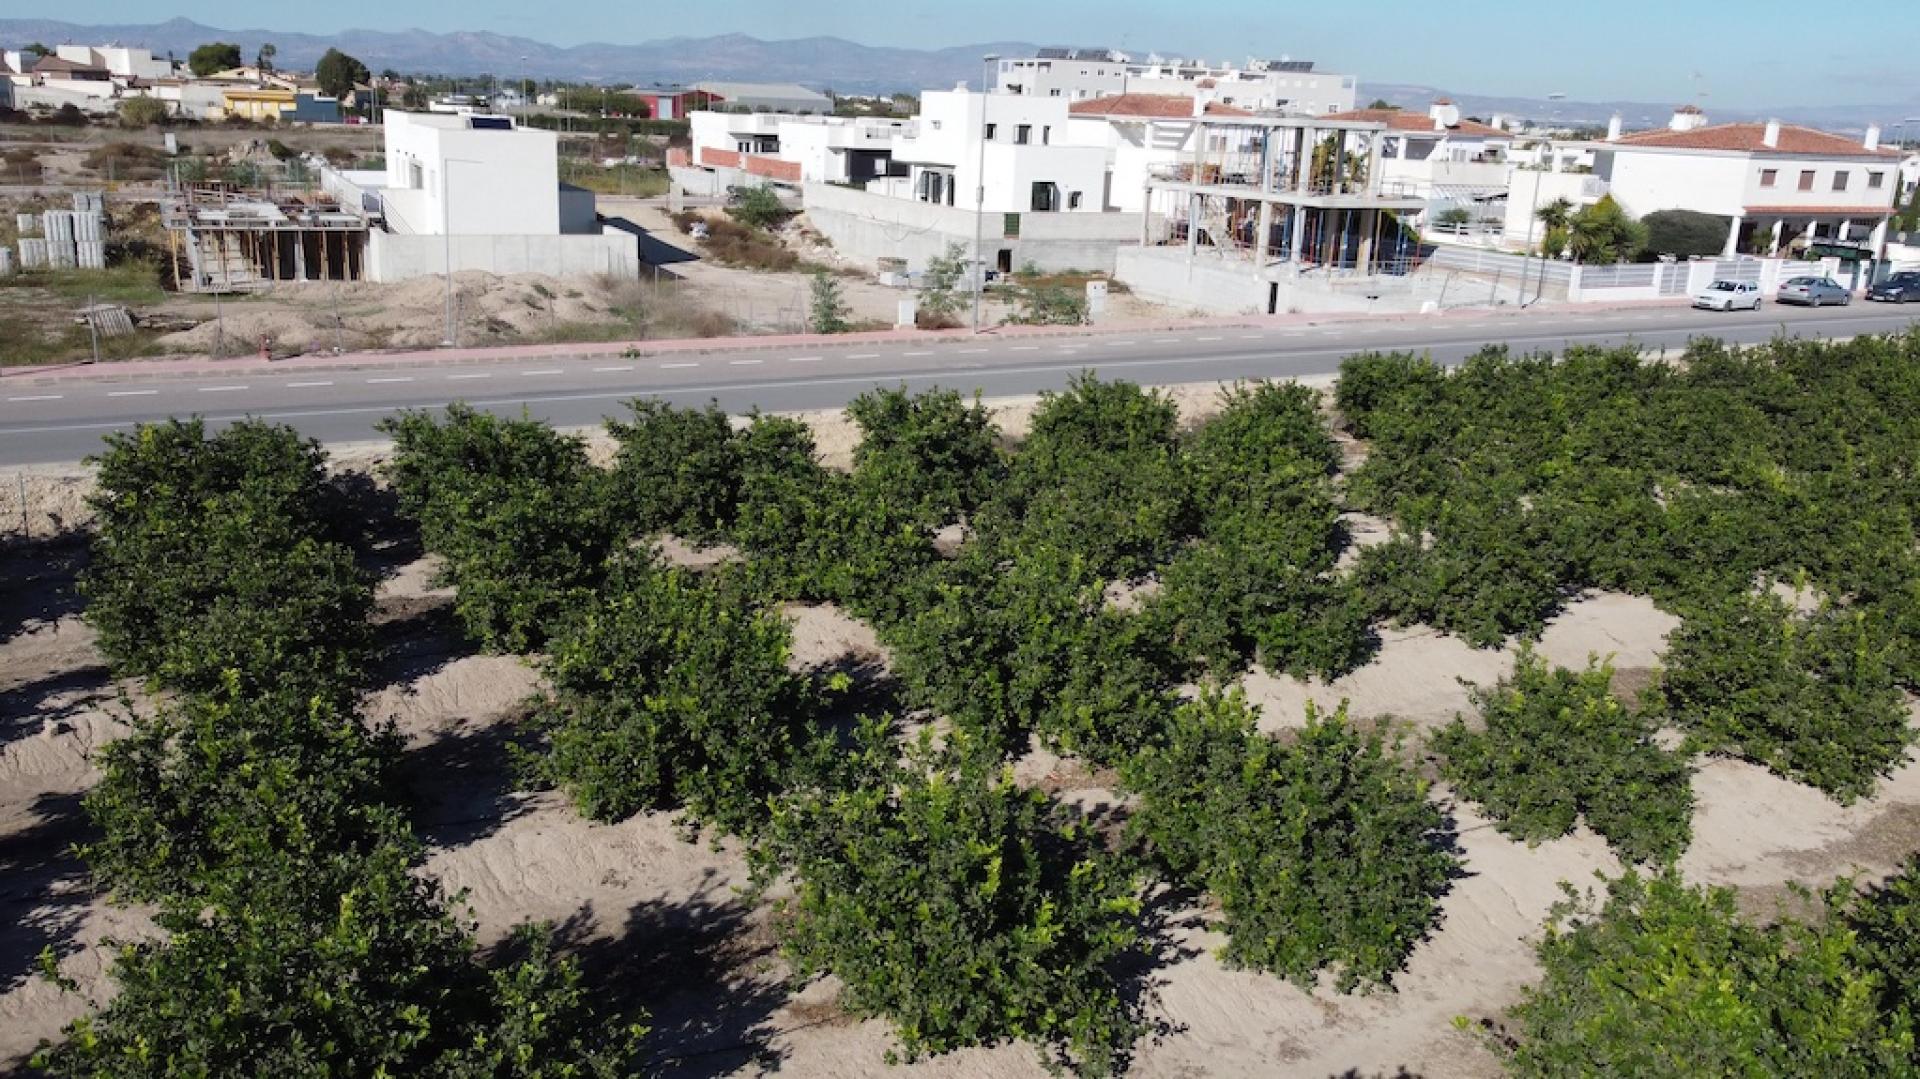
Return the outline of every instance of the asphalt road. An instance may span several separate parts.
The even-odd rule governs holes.
[[[1647,349],[1677,349],[1700,335],[1749,344],[1781,334],[1821,339],[1900,330],[1920,323],[1920,309],[1858,304],[1848,308],[1803,309],[1771,306],[1760,312],[1719,313],[1667,308],[1587,313],[1561,309],[1526,314],[1341,322],[1318,325],[1016,339],[985,336],[971,341],[823,347],[814,352],[760,349],[627,358],[517,359],[448,366],[389,366],[315,372],[260,372],[257,368],[235,376],[113,377],[39,385],[0,381],[0,467],[73,462],[98,449],[103,433],[169,415],[200,415],[215,423],[253,416],[288,423],[327,444],[367,440],[379,418],[401,409],[441,407],[458,399],[502,414],[526,412],[561,426],[591,425],[623,412],[623,400],[651,395],[685,406],[716,400],[729,411],[837,408],[874,385],[941,386],[997,397],[1057,388],[1082,369],[1147,384],[1334,374],[1343,358],[1364,350],[1418,350],[1452,365],[1489,343],[1504,343],[1519,351],[1557,350],[1572,344],[1635,344]]]

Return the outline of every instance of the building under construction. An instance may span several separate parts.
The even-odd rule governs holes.
[[[1156,165],[1148,173],[1141,249],[1123,253],[1124,279],[1154,298],[1212,309],[1277,312],[1288,306],[1290,291],[1410,272],[1418,258],[1417,240],[1400,222],[1423,210],[1425,201],[1408,193],[1383,191],[1379,162],[1384,124],[1297,116],[1196,116],[1203,128],[1174,162]]]
[[[331,196],[312,188],[287,190],[238,188],[219,183],[175,185],[162,204],[162,223],[168,235],[169,251],[180,291],[195,293],[229,293],[254,291],[289,282],[358,281],[366,275],[367,238],[372,221],[364,210],[344,207]]]

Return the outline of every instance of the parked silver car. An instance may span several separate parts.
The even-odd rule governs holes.
[[[1711,310],[1732,311],[1738,309],[1760,310],[1762,302],[1761,291],[1757,284],[1721,279],[1715,279],[1703,290],[1692,295],[1692,307]]]
[[[1849,305],[1851,301],[1851,293],[1843,286],[1829,278],[1803,276],[1791,278],[1781,285],[1776,296],[1777,302],[1812,306],[1822,306],[1830,304]]]

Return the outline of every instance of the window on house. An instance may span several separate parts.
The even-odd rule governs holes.
[[[1839,192],[1847,191],[1850,176],[1849,172],[1845,170],[1838,170],[1834,175],[1832,190]]]
[[[1760,186],[1764,188],[1772,188],[1776,186],[1778,171],[1777,169],[1762,169],[1760,176]]]
[[[1871,190],[1876,190],[1882,188],[1884,181],[1884,172],[1874,171],[1867,173],[1867,187]]]
[[[1815,172],[1812,170],[1805,170],[1800,173],[1798,187],[1799,191],[1810,191],[1814,190]]]
[[[1077,210],[1082,207],[1083,193],[1078,191],[1069,193],[1068,204],[1068,210]]]
[[[1048,96],[1057,97],[1061,96],[1061,90],[1058,88],[1052,88]]]
[[[1051,212],[1057,209],[1058,197],[1058,190],[1055,184],[1048,182],[1034,182],[1032,186],[1030,207],[1033,212]]]
[[[1015,143],[1019,145],[1028,145],[1031,141],[1032,126],[1028,124],[1021,124],[1016,127]]]
[[[1050,141],[1051,125],[1042,127],[1042,134],[1041,145],[1050,145]]]
[[[984,127],[984,139],[991,142],[995,139],[997,131],[997,124],[991,123],[987,123]]]

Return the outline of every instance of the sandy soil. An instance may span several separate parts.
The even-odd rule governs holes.
[[[810,305],[811,276],[804,273],[757,271],[698,260],[673,263],[662,268],[693,285],[715,306],[753,332],[803,332]],[[879,322],[891,327],[896,321],[899,301],[913,296],[912,291],[879,285],[872,266],[842,258],[825,242],[809,242],[804,215],[782,230],[785,244],[810,262],[849,271],[838,280],[853,322]],[[623,217],[651,233],[657,240],[697,256],[701,245],[679,232],[664,209],[664,200],[600,197],[599,211],[609,217]],[[1125,293],[1113,293],[1106,309],[1094,322],[1102,323],[1179,317],[1184,314]],[[1009,314],[1009,306],[990,296],[983,304],[982,319],[988,325],[999,325]]]
[[[741,899],[747,869],[736,846],[690,841],[667,815],[646,815],[608,826],[583,821],[558,793],[522,791],[507,757],[539,678],[521,659],[473,655],[453,634],[446,591],[431,589],[432,559],[404,559],[387,570],[376,615],[389,655],[365,711],[405,732],[418,824],[432,846],[426,869],[464,897],[484,942],[497,941],[523,920],[549,921],[586,964],[602,999],[645,1005],[655,1018],[650,1065],[669,1074],[1041,1076],[1032,1051],[1016,1045],[969,1051],[899,1070],[886,1067],[887,1026],[841,1015],[830,978],[795,992],[773,947],[767,911]],[[1494,1018],[1535,974],[1530,944],[1564,880],[1582,885],[1619,868],[1600,840],[1586,830],[1533,848],[1505,839],[1466,806],[1451,806],[1466,871],[1443,900],[1443,919],[1388,993],[1350,998],[1220,966],[1208,910],[1162,905],[1155,913],[1151,964],[1133,987],[1155,1032],[1138,1045],[1133,1074],[1158,1077],[1414,1073],[1438,1077],[1495,1075],[1498,1063],[1476,1038],[1453,1029],[1453,1017]],[[10,909],[0,939],[0,1070],[6,1070],[86,1005],[30,976],[31,955],[50,944],[88,994],[103,990],[104,938],[147,930],[142,912],[114,908],[88,893],[79,865],[62,851],[84,832],[76,798],[94,778],[87,754],[121,730],[115,695],[69,592],[78,548],[65,545],[0,556],[0,891]],[[1765,909],[1792,879],[1820,886],[1847,872],[1883,873],[1915,846],[1920,816],[1920,764],[1903,768],[1868,800],[1847,808],[1749,765],[1710,759],[1698,771],[1694,843],[1682,865],[1692,879],[1737,885],[1752,908]],[[1306,700],[1429,729],[1468,706],[1465,682],[1485,686],[1512,669],[1513,649],[1481,650],[1420,626],[1386,631],[1376,661],[1331,685],[1252,673],[1244,683],[1268,730],[1297,724]],[[1656,667],[1675,620],[1640,598],[1600,594],[1578,601],[1550,625],[1538,650],[1558,664],[1609,655],[1623,675]],[[789,605],[796,666],[853,668],[883,683],[888,659],[870,628],[825,605]],[[1092,813],[1116,808],[1112,777],[1037,751],[1017,763],[1016,775]],[[35,476],[51,510],[71,516],[87,480],[78,474]],[[811,416],[828,457],[843,460],[852,448],[844,419]],[[1184,387],[1176,395],[1188,420],[1210,409],[1215,387]],[[1017,434],[1032,402],[993,402],[999,416]],[[726,555],[669,542],[663,554],[684,564]],[[378,459],[377,448],[342,452],[340,463],[364,467]]]

